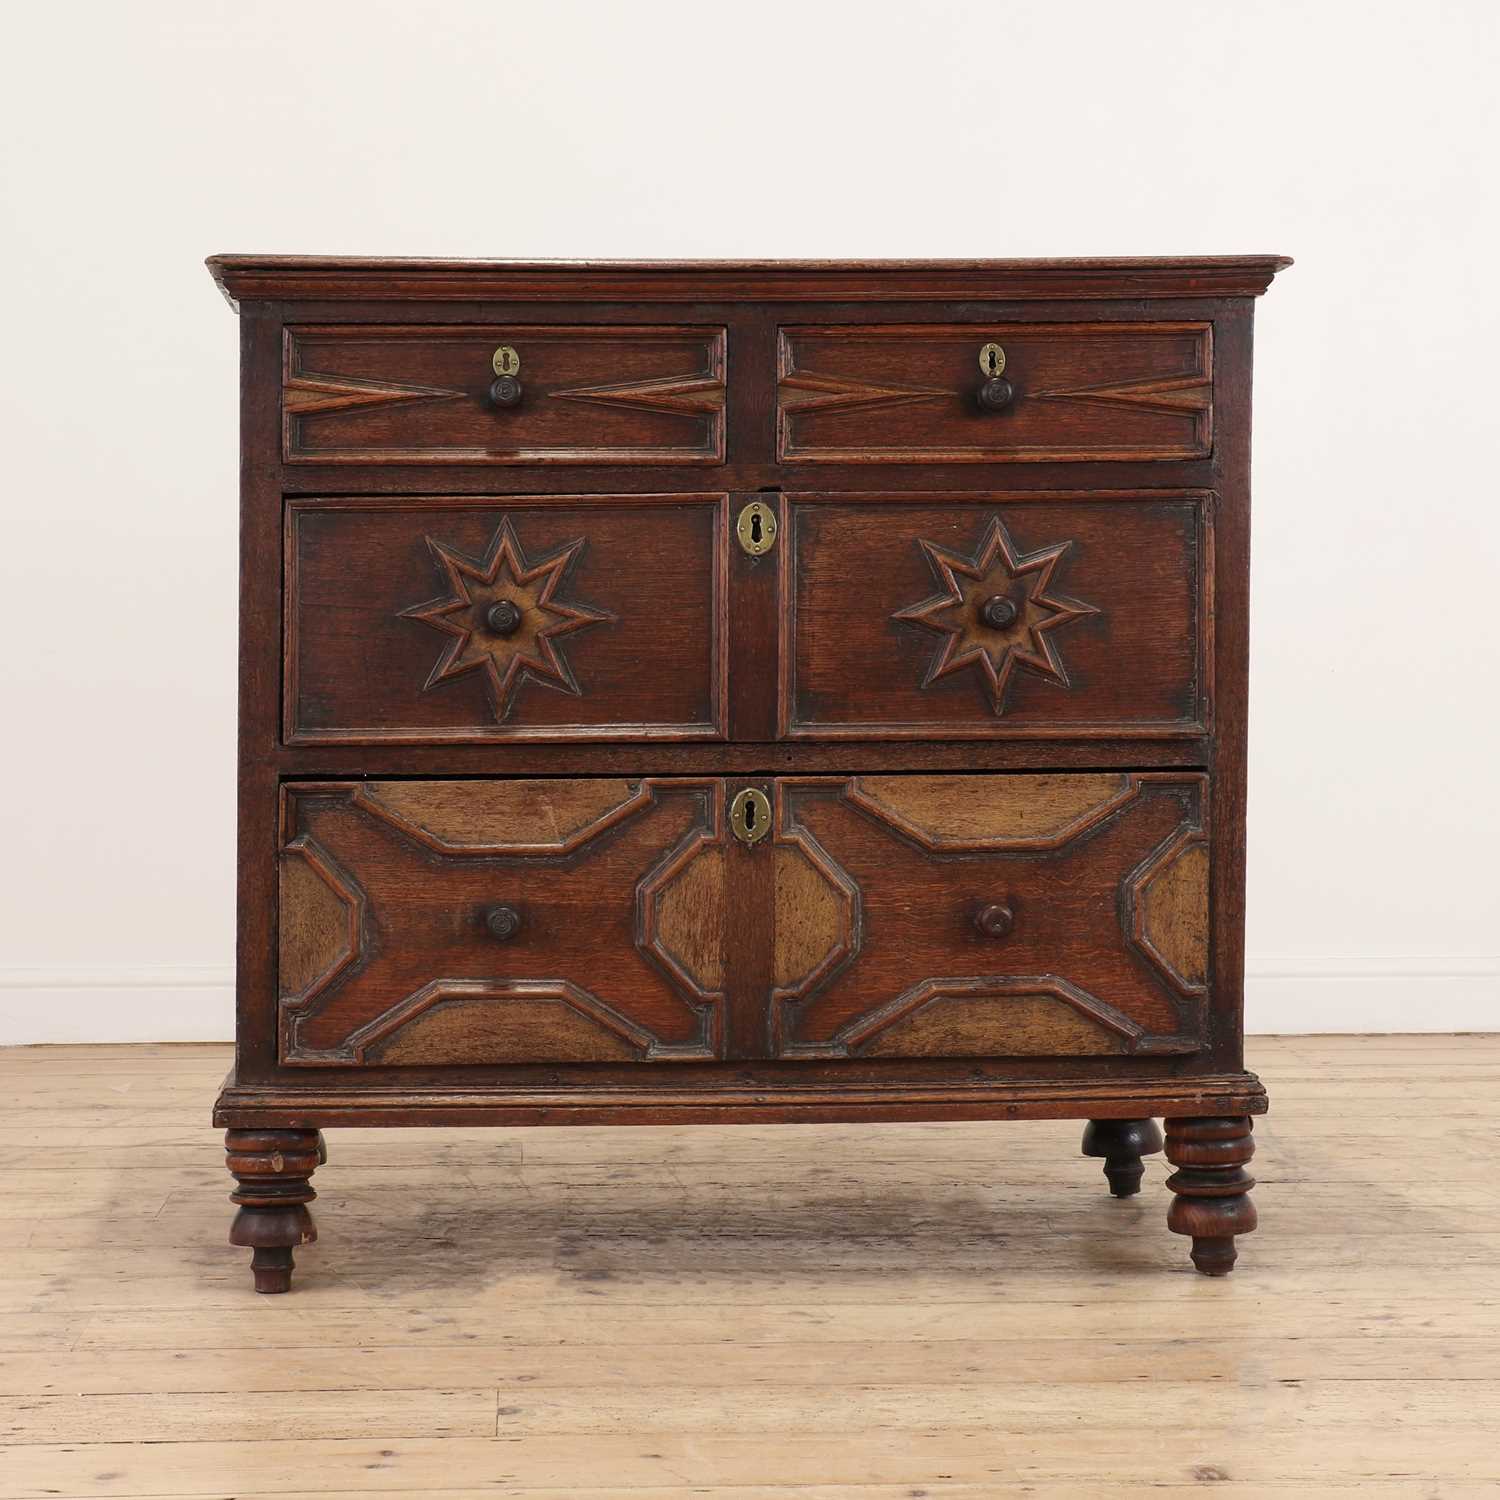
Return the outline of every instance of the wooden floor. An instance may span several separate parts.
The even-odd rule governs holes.
[[[392,1497],[485,1500],[973,1500],[1010,1497],[1349,1496],[1494,1500],[1500,1485],[1500,1036],[1254,1039],[1249,1063],[1268,1081],[1274,1113],[1257,1125],[1260,1231],[1242,1242],[1240,1270],[1226,1281],[1198,1277],[1166,1224],[1165,1166],[1153,1157],[1140,1198],[1112,1201],[1073,1124],[330,1132],[330,1163],[318,1172],[320,1242],[301,1253],[291,1296],[255,1297],[244,1251],[230,1249],[221,1138],[204,1123],[228,1058],[224,1047],[66,1047],[0,1050],[0,1497]]]

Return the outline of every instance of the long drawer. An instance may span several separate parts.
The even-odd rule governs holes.
[[[738,1056],[771,1059],[1170,1056],[1198,1050],[1208,989],[1207,778],[1191,773],[822,776],[818,777],[295,782],[283,786],[280,882],[280,1058],[289,1065],[450,1066],[569,1062],[658,1063]]]
[[[1179,490],[1109,494],[815,494],[292,499],[287,505],[284,729],[287,743],[706,740],[729,736],[728,705],[736,689],[770,680],[780,708],[757,724],[755,739],[1196,739],[1210,726],[1213,496]],[[773,605],[732,614],[731,584]],[[745,516],[767,527],[758,551]]]

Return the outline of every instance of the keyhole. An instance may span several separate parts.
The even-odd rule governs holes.
[[[747,834],[753,834],[757,823],[757,808],[754,800],[747,800],[743,813],[743,821]]]
[[[777,538],[778,522],[774,512],[760,502],[753,502],[740,510],[735,525],[735,534],[741,548],[751,557],[759,557],[769,551]]]
[[[987,351],[987,372],[992,375],[995,373],[996,358],[994,350]]]

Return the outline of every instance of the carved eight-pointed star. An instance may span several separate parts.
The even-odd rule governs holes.
[[[454,637],[424,683],[424,691],[443,681],[477,670],[484,674],[497,723],[507,718],[518,682],[525,677],[579,696],[581,692],[569,665],[553,644],[559,637],[613,617],[603,611],[555,600],[557,588],[585,544],[582,539],[535,563],[528,562],[508,518],[493,536],[484,558],[477,561],[431,537],[425,539],[448,579],[450,595],[402,611],[402,617],[413,618]]]
[[[1095,607],[1047,592],[1054,570],[1071,543],[1065,542],[1028,554],[1019,554],[997,516],[992,518],[974,558],[965,557],[924,539],[919,544],[944,588],[942,593],[892,616],[940,633],[944,638],[921,685],[975,664],[985,677],[996,715],[1004,714],[1008,683],[1016,666],[1024,666],[1067,687],[1070,681],[1051,639],[1051,632],[1075,618],[1099,612]]]

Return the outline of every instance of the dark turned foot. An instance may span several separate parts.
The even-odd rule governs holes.
[[[1235,1236],[1255,1230],[1258,1218],[1249,1191],[1255,1180],[1243,1167],[1254,1154],[1250,1117],[1171,1119],[1166,1121],[1166,1156],[1178,1170],[1166,1182],[1174,1195],[1167,1223],[1172,1232],[1192,1236],[1191,1259],[1200,1272],[1213,1276],[1227,1275],[1236,1262]]]
[[[1131,1196],[1139,1192],[1144,1170],[1141,1157],[1161,1151],[1163,1146],[1162,1134],[1155,1121],[1149,1119],[1092,1120],[1086,1125],[1081,1150],[1085,1156],[1104,1158],[1104,1172],[1112,1194],[1117,1197]]]
[[[327,1157],[320,1132],[309,1130],[258,1130],[230,1129],[225,1133],[227,1164],[237,1183],[231,1198],[240,1207],[228,1235],[230,1244],[251,1248],[255,1291],[262,1293],[288,1292],[294,1267],[293,1247],[315,1241],[318,1233],[306,1205],[316,1197],[309,1180],[317,1165]]]

